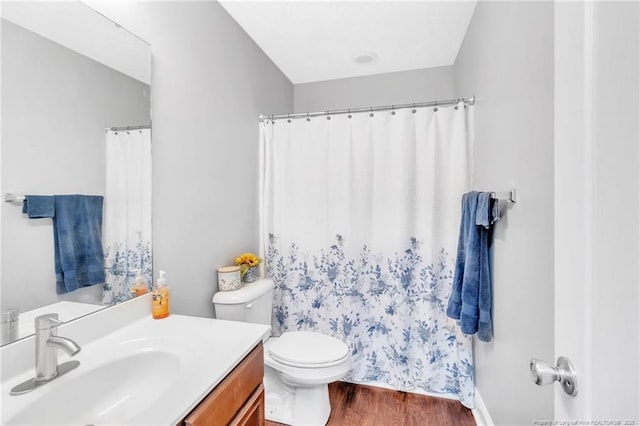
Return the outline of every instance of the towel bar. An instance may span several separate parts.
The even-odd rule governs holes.
[[[23,195],[15,195],[11,193],[5,193],[4,196],[4,201],[7,202],[21,202],[25,200],[25,196]]]
[[[516,190],[515,188],[511,188],[510,191],[502,193],[492,192],[491,194],[491,198],[493,199],[502,200],[506,200],[512,203],[517,203]]]

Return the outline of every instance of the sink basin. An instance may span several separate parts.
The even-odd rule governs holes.
[[[110,360],[99,365],[82,369],[83,365],[66,376],[60,378],[55,388],[44,386],[36,391],[44,391],[41,395],[8,422],[10,424],[39,424],[43,418],[50,424],[66,425],[71,424],[83,425],[116,424],[130,421],[143,410],[154,404],[173,384],[179,376],[181,368],[181,358],[170,352],[152,350],[148,348],[126,356]],[[83,407],[78,411],[76,407]]]
[[[30,392],[19,395],[10,395],[11,389],[33,378],[35,372],[33,358],[35,347],[35,338],[26,338],[0,348],[0,424],[5,425],[136,425],[173,426],[180,423],[250,351],[269,330],[269,326],[185,316],[171,314],[167,319],[155,320],[150,316],[151,294],[147,294],[60,326],[59,335],[72,339],[83,348],[74,358],[58,352],[58,365],[79,360],[78,367]]]

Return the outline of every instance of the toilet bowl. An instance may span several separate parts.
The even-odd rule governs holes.
[[[338,339],[321,333],[306,331],[288,331],[277,337],[263,336],[265,373],[264,377],[265,397],[265,416],[268,420],[295,426],[316,426],[325,425],[328,420],[331,410],[328,389],[328,383],[344,378],[351,368],[351,358],[348,346]],[[215,293],[213,300],[217,318],[221,319],[270,324],[271,318],[273,284],[272,280],[263,279],[250,284],[246,284],[239,290]]]
[[[293,425],[325,425],[331,412],[328,389],[328,384],[344,377],[351,368],[351,359],[348,346],[339,340],[320,333],[301,331],[285,332],[281,337],[270,337],[264,345],[265,363],[265,387],[268,400],[266,404],[266,417],[270,420]]]

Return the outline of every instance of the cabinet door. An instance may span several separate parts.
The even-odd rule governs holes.
[[[230,424],[232,426],[263,426],[265,422],[264,387],[261,384],[246,404]]]
[[[261,341],[256,347],[186,418],[183,424],[187,426],[225,426],[235,419],[238,413],[242,411],[248,400],[252,398],[256,389],[261,388],[264,370],[263,347]]]

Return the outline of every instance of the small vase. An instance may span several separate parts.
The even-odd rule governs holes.
[[[242,278],[242,282],[247,283],[251,283],[255,281],[257,277],[257,267],[249,267],[246,272]]]

